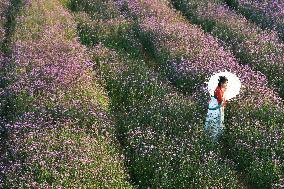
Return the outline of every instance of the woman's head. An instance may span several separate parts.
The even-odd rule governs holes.
[[[218,86],[224,88],[228,87],[227,86],[228,80],[225,76],[219,76],[218,82],[219,80]]]

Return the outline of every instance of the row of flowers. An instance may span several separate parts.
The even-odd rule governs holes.
[[[3,126],[3,113],[4,115],[3,100],[4,90],[6,85],[6,81],[7,69],[5,69],[5,68],[7,64],[7,56],[5,56],[6,53],[4,48],[6,35],[5,36],[6,31],[6,27],[5,26],[7,22],[6,16],[8,10],[10,6],[10,1],[8,0],[4,0],[0,2],[0,147],[0,172],[2,171],[5,165],[5,160],[7,156],[6,149],[6,143],[5,130]],[[0,188],[2,187],[3,183],[3,179],[4,179],[2,174],[0,174]]]
[[[280,0],[257,1],[241,0],[225,0],[224,2],[233,7],[241,13],[251,20],[252,20],[263,28],[273,29],[277,31],[282,40],[284,40],[284,25],[283,27],[284,21],[284,2]]]
[[[7,10],[10,5],[10,1],[8,0],[4,0],[0,2],[0,42],[2,43],[4,39],[5,34],[5,30],[6,16]]]
[[[199,98],[205,93],[205,87],[203,84],[208,77],[215,72],[223,71],[225,69],[234,73],[239,77],[243,85],[241,93],[236,100],[241,105],[241,109],[236,109],[233,104],[229,105],[227,112],[227,128],[224,140],[230,144],[228,149],[231,156],[239,166],[245,171],[247,178],[253,178],[251,180],[254,185],[262,187],[271,187],[272,183],[276,186],[281,179],[283,162],[281,158],[284,150],[281,147],[283,139],[283,105],[282,100],[273,89],[273,87],[269,87],[266,76],[259,71],[255,72],[247,65],[239,65],[233,54],[223,49],[217,39],[206,33],[199,27],[191,24],[175,10],[171,6],[170,2],[166,1],[154,0],[137,1],[117,0],[116,3],[125,17],[133,19],[136,23],[136,32],[145,48],[148,48],[149,53],[161,66],[166,68],[169,79],[180,88],[190,91],[195,91],[193,98],[200,102],[200,106],[206,107],[207,100]],[[255,171],[254,167],[259,161],[262,165],[257,167],[259,171]],[[273,118],[267,116],[267,114],[273,115]]]
[[[12,41],[13,62],[14,67],[11,82],[5,89],[5,100],[6,108],[9,112],[9,121],[5,125],[9,133],[9,149],[11,153],[8,160],[10,165],[1,170],[5,177],[2,187],[9,188],[132,188],[123,164],[124,158],[120,153],[118,144],[113,136],[113,124],[108,114],[108,98],[93,71],[88,50],[80,44],[76,35],[76,25],[70,13],[56,0],[47,1],[35,0],[25,1],[16,20],[17,25]]]
[[[10,4],[11,3],[7,0],[3,1],[1,1],[0,6],[0,75],[1,79],[0,86],[0,96],[1,96],[3,92],[4,82],[3,84],[4,75],[4,71],[3,73],[4,68],[5,54],[3,47],[5,42],[5,32],[6,34],[5,28],[6,20],[7,22],[6,15],[7,9],[9,8]],[[1,108],[1,104],[0,102],[0,106]]]
[[[6,14],[8,9],[10,5],[10,1],[8,0],[4,0],[0,2],[0,69],[2,70],[3,63],[4,59],[4,55],[3,48],[5,36],[5,25],[7,20],[6,18]],[[1,70],[0,73],[1,75]]]
[[[121,142],[126,156],[126,163],[132,180],[137,187],[146,188],[203,188],[207,187],[226,188],[238,188],[236,173],[231,169],[232,163],[221,158],[220,149],[210,141],[203,131],[202,116],[198,105],[174,90],[170,82],[162,77],[159,72],[155,72],[149,68],[149,62],[143,58],[142,45],[134,34],[134,22],[120,14],[112,1],[97,3],[88,0],[84,0],[77,4],[76,1],[71,2],[71,7],[77,11],[78,30],[81,41],[94,51],[93,60],[97,63],[93,66],[103,78],[110,98],[112,111],[116,121],[117,135]]]

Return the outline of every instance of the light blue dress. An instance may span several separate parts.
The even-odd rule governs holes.
[[[217,99],[213,96],[211,96],[208,107],[208,111],[205,122],[205,129],[207,133],[208,131],[209,136],[213,138],[212,139],[216,141],[221,134],[222,134],[224,127],[224,110],[221,106],[221,103],[219,106]]]

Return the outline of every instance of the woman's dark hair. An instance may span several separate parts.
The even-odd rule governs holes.
[[[226,82],[227,81],[229,80],[224,76],[219,76],[218,82],[219,81],[218,85],[220,88],[221,84],[222,84]]]

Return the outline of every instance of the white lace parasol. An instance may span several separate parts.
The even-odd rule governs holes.
[[[209,82],[204,82],[207,84],[207,88],[211,96],[215,95],[214,94],[214,91],[218,85],[218,80],[220,76],[225,76],[228,80],[227,89],[224,94],[225,99],[228,100],[229,100],[235,97],[239,94],[241,86],[241,83],[238,77],[234,74],[230,72],[226,71],[224,72],[220,72],[213,75],[209,80]]]

